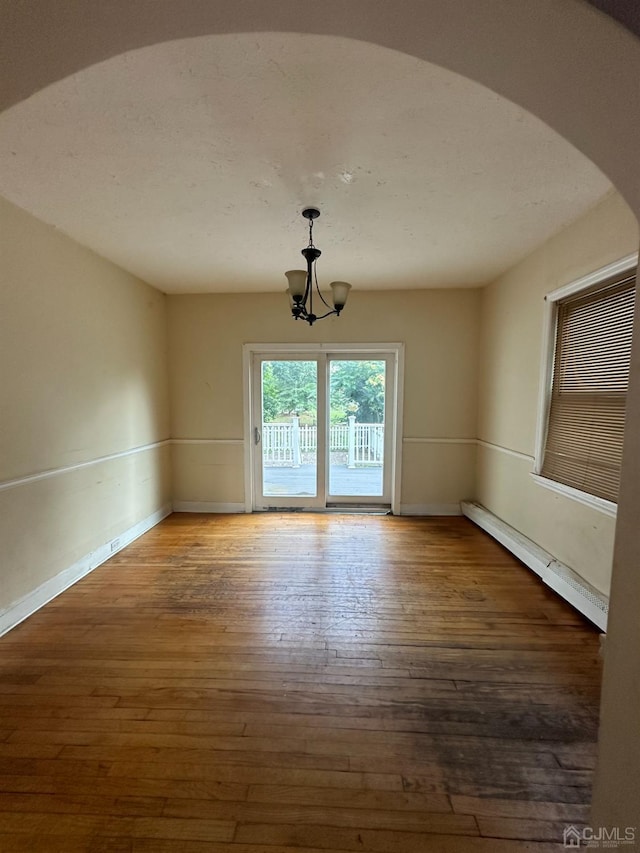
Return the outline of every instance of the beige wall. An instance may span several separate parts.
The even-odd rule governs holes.
[[[169,297],[170,367],[173,439],[201,439],[212,443],[173,445],[174,500],[180,502],[240,503],[244,501],[242,344],[246,343],[369,342],[405,342],[404,437],[403,456],[402,505],[452,505],[474,493],[475,445],[467,443],[434,443],[434,439],[474,439],[476,430],[477,343],[480,294],[472,289],[387,292],[353,291],[347,308],[341,318],[329,318],[312,327],[291,318],[285,294],[279,294],[245,295],[216,294]]]
[[[531,478],[535,445],[545,294],[636,250],[638,242],[638,230],[635,217],[617,194],[611,194],[601,203],[483,291],[482,304],[478,437],[487,444],[478,447],[477,496],[483,505],[566,564],[602,592],[609,594],[615,519],[603,513],[542,487]]]
[[[75,467],[167,439],[169,430],[166,344],[166,300],[162,294],[100,258],[0,198],[0,227],[2,254],[0,293],[0,526],[0,611],[170,502],[169,448],[163,445],[84,467]]]

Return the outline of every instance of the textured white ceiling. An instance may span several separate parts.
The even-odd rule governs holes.
[[[611,188],[607,179],[575,149],[540,121],[482,86],[436,66],[382,47],[336,37],[270,33],[199,37],[161,44],[110,59],[53,85],[0,114],[0,194],[166,292],[276,291],[286,287],[283,271],[304,265],[299,250],[307,243],[306,223],[299,214],[304,206],[315,205],[323,212],[315,227],[315,243],[324,252],[318,264],[319,280],[345,279],[359,289],[477,286],[488,282],[586,210]]]

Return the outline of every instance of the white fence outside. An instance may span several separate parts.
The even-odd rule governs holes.
[[[291,423],[264,423],[262,427],[262,456],[264,465],[275,465],[297,467],[301,465],[303,454],[316,452],[317,448],[317,427],[300,425],[298,417],[293,417]],[[330,451],[346,451],[348,468],[353,468],[359,465],[382,466],[384,457],[384,424],[355,423],[355,416],[349,416],[347,424],[338,424],[330,426]]]

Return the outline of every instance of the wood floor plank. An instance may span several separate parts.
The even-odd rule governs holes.
[[[104,815],[143,816],[159,817],[163,814],[167,801],[167,797],[119,796],[105,796],[94,792],[87,795],[85,786],[85,792],[78,791],[72,794],[62,794],[58,791],[49,793],[3,793],[2,806],[5,812],[20,813],[67,814],[81,814],[88,813]]]
[[[239,803],[222,802],[212,803],[202,799],[192,800],[181,798],[166,801],[163,816],[178,818],[211,819],[232,821],[240,823],[315,825],[321,822],[334,827],[396,830],[443,834],[477,834],[477,824],[474,816],[453,813],[449,811],[417,811],[370,808],[345,808],[343,804],[336,806],[247,801]]]
[[[165,838],[178,840],[231,841],[236,831],[236,826],[234,822],[205,819],[185,819],[154,817],[116,816],[87,813],[70,815],[33,812],[25,813],[14,813],[6,811],[0,813],[0,826],[3,832],[16,834],[37,835],[56,835],[64,838],[100,836],[134,838]]]
[[[117,838],[104,836],[99,838],[94,836],[84,837],[72,836],[63,837],[51,835],[5,832],[0,829],[0,851],[8,853],[60,853],[131,853],[134,843],[131,839],[124,837]],[[172,841],[173,851],[177,852],[179,848],[174,845],[184,843]],[[205,848],[201,846],[199,852],[204,853]],[[193,847],[194,853],[199,853]],[[211,853],[211,848],[206,852]]]
[[[342,789],[277,785],[250,785],[247,798],[251,802],[274,803],[288,803],[302,805],[318,805],[356,809],[392,809],[399,812],[411,811],[444,812],[452,811],[450,798],[442,794],[434,794],[382,791]],[[465,810],[463,805],[457,810],[459,813],[476,814],[472,811]]]
[[[44,853],[366,853],[545,853],[560,846],[565,824],[587,824],[596,745],[601,671],[598,633],[491,539],[463,518],[430,519],[356,515],[269,514],[216,516],[173,514],[0,640],[0,851]]]
[[[206,780],[140,778],[115,776],[99,776],[91,779],[90,789],[93,795],[109,801],[135,797],[165,800],[170,797],[183,797],[189,799],[203,799],[208,801],[227,800],[236,802],[246,800],[249,785],[226,781]],[[10,796],[15,793],[54,794],[64,801],[67,797],[84,796],[87,790],[87,779],[81,776],[56,776],[18,774],[0,776],[0,790]]]
[[[551,821],[561,821],[572,824],[587,823],[589,815],[589,809],[588,805],[533,801],[452,795],[450,799],[454,811],[458,813],[471,814],[475,815],[478,819],[488,817],[510,818]]]
[[[237,829],[235,840],[241,843],[263,843],[286,846],[314,846],[328,850],[336,848],[365,851],[382,850],[386,853],[423,853],[428,847],[428,835],[463,835],[467,844],[471,836],[479,835],[476,823],[456,826],[449,824],[443,834],[440,821],[434,821],[432,833],[424,829],[419,832],[413,832],[398,830],[335,827],[329,824],[308,825],[304,824],[252,823],[240,824]]]
[[[239,826],[235,840],[239,842],[273,845],[280,851],[290,845],[295,851],[312,846],[324,851],[343,849],[347,851],[369,851],[377,853],[427,853],[431,850],[441,853],[509,853],[524,851],[531,853],[558,853],[558,843],[536,845],[530,841],[513,842],[492,838],[473,837],[465,833],[457,838],[451,834],[444,836],[436,834],[414,833],[406,831],[375,831],[363,829],[346,830],[324,825],[313,826],[245,824]]]
[[[562,837],[563,831],[569,822],[557,822],[537,820],[490,817],[478,817],[478,824],[480,828],[480,832],[483,837],[509,839],[517,839],[543,841],[556,841]],[[583,824],[571,822],[579,830],[583,830]]]
[[[102,762],[92,763],[113,778],[134,778],[143,771],[146,779],[183,780],[229,782],[245,785],[258,784],[267,780],[274,784],[370,790],[391,791],[404,791],[402,776],[392,773],[369,773],[297,767],[298,762],[295,756],[281,758],[281,763],[272,766],[259,764],[255,758],[244,763],[229,764],[207,761],[199,763],[183,763],[150,761],[140,762],[113,762],[109,765]],[[75,766],[82,766],[81,762],[66,762]]]

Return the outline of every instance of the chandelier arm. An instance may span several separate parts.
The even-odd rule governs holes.
[[[338,314],[338,312],[334,309],[332,309],[325,313],[326,314],[316,316],[314,321],[323,319],[329,316],[334,314]]]
[[[320,290],[317,277],[317,261],[314,265],[315,286],[318,294],[321,300],[326,307],[329,308],[331,313],[333,313],[333,309],[331,305],[325,300]]]

